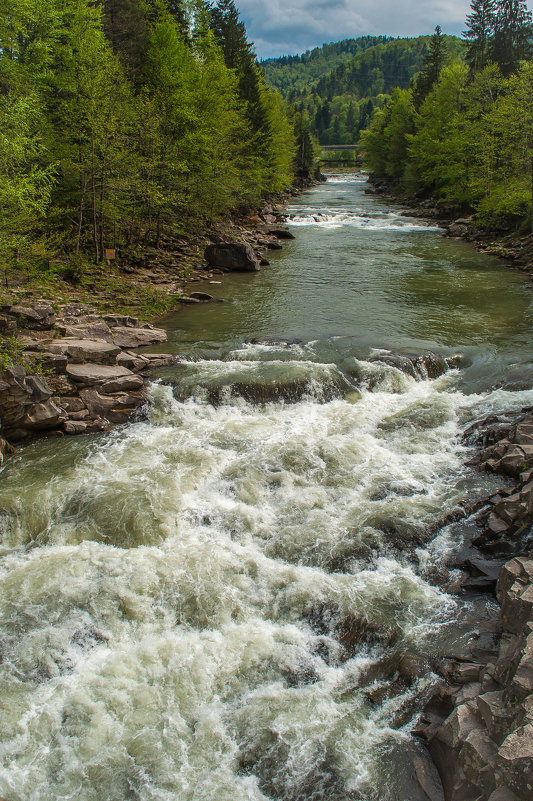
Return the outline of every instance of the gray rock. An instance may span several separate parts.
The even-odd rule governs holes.
[[[67,368],[67,374],[74,382],[87,386],[102,384],[109,381],[113,381],[126,376],[132,377],[134,374],[127,368],[116,366],[88,363],[84,364],[69,364]]]
[[[139,392],[135,394],[122,393],[111,396],[105,396],[100,394],[96,389],[90,388],[80,390],[80,395],[85,404],[94,418],[104,418],[113,423],[121,423],[126,422],[134,408],[142,404],[146,399],[145,394]]]
[[[90,339],[103,340],[107,342],[112,342],[112,336],[111,331],[107,323],[102,320],[97,321],[84,325],[57,325],[57,328],[62,335],[69,338],[81,340]]]
[[[102,394],[107,395],[127,391],[141,389],[144,385],[144,380],[137,375],[127,375],[116,379],[108,381],[102,384],[99,390]]]
[[[111,327],[131,327],[135,328],[139,326],[139,322],[138,318],[133,317],[126,315],[104,315],[103,320]]]
[[[533,795],[533,723],[529,723],[512,732],[507,736],[498,750],[497,763],[506,785],[522,799],[531,799]]]
[[[260,267],[259,260],[255,252],[251,246],[243,243],[232,243],[212,244],[207,246],[204,252],[204,256],[208,264],[237,272],[254,272],[259,271]]]
[[[63,425],[63,429],[66,434],[71,435],[77,435],[86,432],[88,427],[87,423],[82,421],[78,421],[68,420]]]
[[[46,381],[42,376],[30,375],[25,379],[25,383],[30,395],[30,399],[32,403],[40,403],[49,399],[53,394]]]
[[[164,342],[168,339],[165,330],[154,328],[142,328],[122,327],[118,326],[111,329],[114,344],[120,348],[132,348]]]
[[[14,316],[20,327],[38,330],[49,330],[54,326],[56,319],[55,313],[53,308],[47,301],[41,300],[26,305],[20,304],[15,305],[10,308],[9,314]]]
[[[121,349],[116,345],[100,339],[85,339],[66,338],[58,340],[47,347],[53,353],[65,354],[70,360],[76,364],[80,364],[84,362],[93,362],[99,364],[113,364]]]
[[[32,405],[27,411],[25,416],[22,422],[23,426],[32,431],[42,431],[54,428],[66,418],[63,412],[51,399],[44,402]]]

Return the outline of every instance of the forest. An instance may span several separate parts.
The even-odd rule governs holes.
[[[390,98],[390,94],[395,87],[407,88],[422,68],[430,37],[421,36],[412,38],[362,37],[323,46],[301,56],[272,59],[261,64],[266,78],[309,122],[310,131],[323,144],[353,144],[358,142],[361,131],[367,127],[375,110],[383,107]],[[449,52],[459,56],[462,52],[462,44],[459,37],[445,37]]]
[[[255,206],[261,198],[286,186],[311,156],[309,137],[298,115],[266,84],[233,0],[221,0],[213,6],[197,0],[0,0],[0,259],[5,270],[52,253],[66,254],[73,264],[83,256],[99,263],[108,249],[118,248],[125,254],[139,247],[159,246],[164,238],[206,226],[226,213]]]
[[[363,132],[360,141],[365,163],[375,177],[388,181],[398,192],[411,197],[432,197],[467,213],[475,212],[478,225],[495,232],[533,229],[533,103],[532,16],[521,0],[474,0],[466,22],[464,59],[449,52],[446,40],[438,27],[431,39],[421,72],[409,88],[395,88],[385,106],[375,113],[368,129]]]

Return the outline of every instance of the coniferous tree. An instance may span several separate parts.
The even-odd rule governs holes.
[[[530,39],[533,35],[532,14],[528,11],[524,0],[497,0],[496,9],[496,18],[494,32],[490,54],[491,60],[498,64],[503,75],[507,76],[516,71],[521,60],[530,58],[532,51]]]
[[[496,0],[472,0],[471,7],[471,13],[467,17],[467,29],[462,33],[469,41],[466,53],[466,60],[470,67],[472,73],[482,70],[488,62],[490,49],[496,20]]]
[[[429,93],[438,79],[447,57],[447,47],[445,38],[442,33],[440,26],[437,25],[433,34],[429,42],[428,50],[424,59],[424,65],[422,70],[417,78],[415,88],[413,94],[413,101],[416,109],[420,106],[424,99]]]
[[[267,115],[261,101],[261,88],[262,74],[259,69],[251,43],[247,42],[245,25],[239,18],[238,12],[233,0],[218,0],[217,4],[211,8],[211,26],[222,49],[226,66],[230,69],[235,70],[238,80],[240,96],[246,104],[246,114],[258,145],[263,148],[265,144],[265,138],[268,134],[268,124]]]

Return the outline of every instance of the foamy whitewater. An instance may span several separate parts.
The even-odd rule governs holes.
[[[392,801],[423,801],[408,755],[427,760],[409,733],[434,678],[429,660],[469,647],[480,616],[494,613],[489,604],[452,595],[454,576],[446,567],[446,557],[461,545],[464,524],[437,525],[459,502],[480,496],[498,484],[463,467],[468,455],[459,434],[469,422],[486,414],[533,404],[533,391],[465,390],[462,367],[433,380],[408,375],[378,358],[388,354],[379,340],[365,355],[328,331],[320,342],[234,342],[211,359],[201,356],[201,344],[153,386],[145,417],[106,435],[36,442],[7,462],[1,474],[0,535],[0,696],[1,700],[0,795],[11,801]],[[373,209],[370,201],[364,217],[375,227],[401,227],[395,243],[417,225],[437,240],[422,223]],[[337,191],[359,191],[360,176],[341,177],[327,190],[335,195],[322,215],[338,221]],[[400,676],[397,667],[405,654],[427,661],[418,679]],[[372,312],[372,295],[342,291],[349,312],[363,320],[356,303]],[[191,312],[201,327],[201,314],[239,314],[238,301]],[[269,307],[255,298],[267,271],[242,291],[264,317]],[[325,290],[312,276],[306,285],[303,259],[300,285],[312,287],[299,304]],[[314,214],[303,199],[292,224]],[[474,386],[485,366],[471,356]],[[352,209],[342,230],[364,218]],[[289,297],[289,278],[277,285]],[[377,297],[385,280],[371,285]],[[179,315],[176,331],[189,318]]]
[[[148,420],[130,426],[99,441],[67,443],[52,454],[38,444],[32,459],[17,457],[5,473],[2,578],[2,696],[5,702],[0,793],[11,799],[141,799],[394,798],[396,790],[383,768],[407,734],[411,701],[422,693],[432,675],[373,704],[368,692],[391,679],[385,657],[408,650],[432,656],[446,645],[447,629],[458,612],[457,601],[425,580],[422,566],[444,557],[442,540],[437,554],[419,545],[425,529],[452,509],[465,491],[457,486],[465,454],[456,437],[459,425],[479,413],[533,401],[533,392],[466,397],[453,389],[454,372],[433,381],[417,381],[392,367],[360,362],[360,370],[379,377],[372,391],[349,392],[322,404],[320,386],[333,380],[334,366],[311,362],[303,346],[291,348],[294,360],[268,360],[268,347],[248,345],[225,361],[184,363],[180,380],[194,394],[180,403],[169,386],[154,385]],[[217,406],[202,401],[200,388],[218,378],[244,381],[253,363],[273,367],[273,380],[278,381],[280,364],[290,371],[304,365],[307,387],[298,401],[255,405],[230,395]],[[362,621],[374,634],[345,651],[334,630],[343,619]],[[391,728],[406,708],[405,726]]]

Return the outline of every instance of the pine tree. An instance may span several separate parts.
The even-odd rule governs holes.
[[[466,55],[466,60],[470,67],[472,73],[476,73],[484,68],[487,63],[496,20],[496,0],[472,0],[471,9],[472,13],[467,16],[467,29],[463,33],[464,37],[469,40]]]
[[[217,5],[211,8],[211,26],[222,49],[226,66],[235,71],[238,78],[240,96],[246,104],[246,112],[252,131],[256,136],[257,145],[263,149],[265,145],[265,137],[268,137],[268,124],[266,111],[263,107],[261,101],[261,90],[262,74],[259,68],[252,48],[252,44],[247,41],[245,25],[239,19],[239,15],[233,0],[218,0]]]
[[[491,60],[497,63],[503,75],[507,76],[516,71],[521,60],[526,60],[531,57],[532,48],[529,40],[533,35],[532,14],[528,11],[525,3],[521,0],[497,0],[496,9],[496,18],[493,42],[490,51]]]
[[[438,79],[447,57],[447,47],[445,38],[442,33],[440,26],[436,26],[435,31],[429,42],[428,50],[424,59],[424,66],[417,78],[415,88],[413,94],[413,100],[415,108],[419,108],[423,100],[429,93]]]

